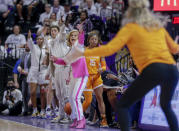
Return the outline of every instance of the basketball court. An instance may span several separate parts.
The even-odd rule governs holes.
[[[38,119],[36,118],[34,119],[29,116],[28,117],[18,116],[0,116],[0,131],[80,131],[84,130],[85,131],[89,130],[98,131],[120,131],[119,129],[109,128],[101,128],[93,126],[86,126],[86,129],[75,129],[67,127],[70,125],[66,124],[54,123],[50,123],[50,121],[45,119]],[[134,131],[139,131],[137,130],[131,130]]]

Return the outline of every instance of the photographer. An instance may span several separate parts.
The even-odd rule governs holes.
[[[21,90],[16,89],[14,85],[14,82],[11,80],[9,80],[7,84],[6,91],[4,92],[3,101],[4,102],[0,103],[0,113],[4,114],[5,115],[10,115],[15,116],[21,114],[22,110],[22,95],[20,91]]]

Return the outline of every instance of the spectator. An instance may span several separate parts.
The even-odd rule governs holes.
[[[108,4],[107,0],[103,0],[102,3],[102,7],[100,8],[98,13],[100,17],[101,17],[103,21],[110,20],[112,15],[112,10],[110,6],[108,6]]]
[[[88,18],[88,13],[85,9],[85,11],[82,11],[80,14],[80,19],[76,19],[78,20],[74,23],[74,28],[80,29],[78,28],[81,27],[82,27],[84,32],[86,33],[84,34],[86,34],[91,31],[92,31],[93,27],[92,23]]]
[[[69,2],[65,2],[64,5],[64,10],[63,14],[60,12],[58,12],[57,16],[57,20],[60,20],[62,17],[64,20],[65,21],[67,15],[71,13],[72,13],[70,9],[71,8],[71,4]]]
[[[84,1],[82,0],[72,0],[72,6],[80,6],[81,1]]]
[[[17,11],[20,21],[20,23],[24,22],[24,20],[23,16],[22,11],[27,8],[28,12],[27,18],[27,22],[30,23],[32,14],[32,9],[36,7],[38,4],[38,0],[20,0],[18,4],[17,2],[16,9],[17,7]]]
[[[68,34],[72,29],[73,31],[72,20],[72,14],[71,13],[67,15],[65,22],[66,29],[65,29]]]
[[[9,35],[5,42],[5,46],[6,50],[8,47],[13,48],[19,48],[24,47],[25,43],[26,45],[26,40],[24,35],[22,34],[20,34],[20,26],[16,25],[13,27],[13,34]]]
[[[83,8],[86,8],[87,6],[86,0],[81,0],[79,5],[78,12],[80,12],[85,9]]]
[[[61,13],[59,14],[64,14],[64,7],[60,5],[60,0],[54,0],[52,8],[51,7],[51,12],[55,13],[56,15],[59,11]]]
[[[2,45],[2,41],[0,37],[0,60],[4,59],[6,56],[6,51],[4,45]]]
[[[28,74],[31,64],[31,57],[30,50],[27,44],[25,46],[25,51],[21,58],[21,61],[19,67],[18,65],[18,70],[20,73],[20,78],[22,82],[21,86],[22,88],[22,90],[23,104],[24,108],[23,115],[26,116],[24,115],[28,115],[28,104],[30,97],[30,91],[29,86],[27,82],[27,78]]]
[[[7,27],[6,26],[7,30],[12,29],[12,25],[13,26],[15,21],[14,20],[14,5],[13,0],[0,0],[0,23],[5,24]]]
[[[118,11],[120,12],[118,13],[122,14],[124,11],[124,1],[122,0],[114,0],[112,4],[112,6],[113,10]]]
[[[86,0],[87,7],[84,8],[84,10],[87,10],[89,16],[95,14],[97,14],[97,10],[94,4],[94,1],[92,0]]]
[[[56,13],[51,13],[50,18],[50,24],[52,24],[52,23],[57,21]]]
[[[50,4],[46,4],[45,7],[45,12],[40,15],[39,23],[41,23],[42,24],[47,17],[49,20],[51,13],[51,5]]]
[[[22,96],[21,91],[15,88],[14,83],[11,79],[10,82],[9,80],[7,84],[6,91],[4,93],[3,97],[3,101],[0,105],[0,113],[7,115],[11,115],[15,116],[21,114],[22,110]]]
[[[98,13],[99,11],[99,10],[101,7],[102,0],[96,0],[95,5],[95,6],[97,10]]]
[[[45,18],[43,22],[43,26],[38,29],[37,34],[37,35],[41,35],[41,34],[45,32],[43,31],[47,31],[49,34],[50,32],[49,33],[50,29],[50,19],[46,18]]]
[[[122,0],[114,0],[112,4],[112,17],[115,18],[118,25],[121,23],[122,16],[124,11],[124,1]]]

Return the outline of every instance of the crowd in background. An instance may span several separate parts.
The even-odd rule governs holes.
[[[59,93],[63,91],[56,86],[69,86],[69,80],[68,73],[70,74],[71,69],[67,67],[61,69],[59,65],[54,65],[48,60],[49,54],[59,57],[65,56],[62,52],[70,51],[67,48],[71,31],[78,30],[80,35],[82,33],[84,37],[82,41],[79,38],[79,43],[83,43],[86,48],[90,48],[90,39],[94,36],[90,36],[91,33],[96,35],[100,44],[113,38],[120,28],[121,19],[126,7],[126,0],[0,0],[0,60],[8,60],[10,59],[17,60],[13,70],[13,80],[8,78],[7,88],[4,94],[3,101],[0,105],[0,113],[8,115],[22,115],[26,116],[31,114],[33,118],[37,118],[50,120],[53,122],[68,123],[70,120],[69,113],[69,107],[64,114],[65,109],[64,108],[68,103],[67,96],[63,96]],[[121,53],[121,59],[124,55],[126,59],[121,60],[119,65],[118,75],[110,71],[107,66],[99,73],[100,77],[103,81],[102,93],[99,91],[91,94],[90,100],[86,101],[87,94],[83,93],[83,96],[79,99],[91,105],[84,110],[84,117],[88,120],[86,124],[93,125],[97,125],[101,127],[119,127],[116,114],[115,113],[115,101],[120,98],[122,94],[130,83],[137,77],[138,73],[134,66],[126,47],[119,54]],[[140,102],[133,106],[130,110],[132,117],[133,126],[136,127],[139,116]],[[63,90],[65,92],[63,95],[71,89]],[[64,46],[58,46],[59,43]],[[106,108],[103,110],[99,107]],[[60,78],[63,82],[59,82]],[[14,112],[14,110],[18,110],[18,112]],[[105,105],[100,105],[101,103]]]

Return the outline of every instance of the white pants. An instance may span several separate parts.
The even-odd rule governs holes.
[[[55,83],[56,95],[58,99],[59,103],[59,114],[62,118],[63,117],[65,116],[64,107],[66,102],[68,101],[69,97],[69,84],[68,86],[66,82],[69,78],[70,67],[56,67],[55,70]]]
[[[47,80],[45,80],[45,76],[47,71],[47,69],[44,69],[39,72],[38,69],[38,68],[31,67],[27,78],[27,82],[30,83],[35,83],[40,85],[44,84],[48,84],[50,82]]]
[[[77,78],[73,78],[73,80],[69,83],[71,83],[70,86],[71,84],[70,89],[70,96],[69,98],[72,110],[71,117],[71,119],[73,119],[82,120],[84,116],[83,113],[83,106],[82,108],[81,98],[83,91],[85,88],[88,78],[88,76],[84,76],[84,77]]]

